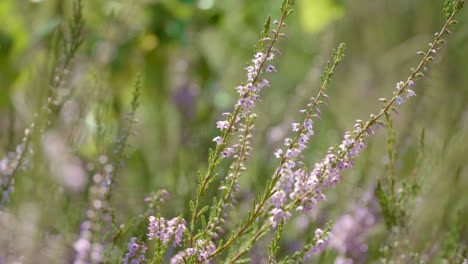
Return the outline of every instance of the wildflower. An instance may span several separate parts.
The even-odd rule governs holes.
[[[173,238],[173,246],[179,246],[182,241],[184,233],[186,229],[186,222],[183,218],[179,217],[174,218],[168,221],[167,221],[162,217],[157,217],[151,216],[147,218],[149,219],[148,235],[148,239],[153,240],[157,239],[161,241],[164,245],[168,245]]]
[[[293,123],[292,126],[292,130],[295,131],[299,131],[300,125],[299,123]]]
[[[145,244],[139,244],[136,237],[133,237],[127,245],[128,253],[127,252],[122,260],[123,264],[138,264],[143,263],[145,260],[146,262],[145,253],[147,249],[147,248]]]
[[[188,248],[184,251],[181,251],[177,253],[174,257],[171,258],[170,263],[171,264],[181,264],[186,263],[187,257],[195,256],[198,261],[204,264],[209,264],[211,261],[207,258],[216,250],[216,246],[210,241],[207,241],[202,239],[198,239],[194,248]]]
[[[405,92],[407,92],[407,98],[409,98],[416,95],[416,94],[413,90],[409,89]]]
[[[219,130],[224,130],[229,128],[229,122],[227,121],[218,121],[217,124],[217,128],[221,129]]]
[[[270,211],[270,213],[272,216],[270,217],[270,221],[272,225],[273,228],[277,228],[283,219],[284,219],[284,222],[290,218],[291,214],[289,211],[285,211],[282,209],[278,208],[274,208],[274,209]]]
[[[404,101],[402,97],[398,96],[396,99],[396,103],[399,105],[401,105]]]
[[[166,232],[166,221],[163,217],[159,217],[149,216],[148,218],[149,222],[148,233],[148,239],[151,240],[159,239],[163,244],[167,245],[169,241],[170,237]]]
[[[273,65],[269,65],[267,66],[265,71],[268,72],[276,72],[277,71],[275,67]]]
[[[343,256],[347,256],[358,263],[363,263],[366,258],[367,247],[366,240],[367,235],[376,222],[376,217],[369,207],[368,204],[372,202],[374,198],[370,193],[366,193],[362,199],[359,202],[356,208],[354,208],[352,213],[341,216],[335,223],[332,228],[333,238],[331,242],[331,247],[335,249]]]
[[[215,141],[218,145],[222,143],[223,143],[223,141],[221,137],[219,136],[218,136],[214,138],[213,141],[214,143]]]
[[[183,236],[186,229],[186,220],[181,217],[177,217],[168,221],[168,233],[169,235],[174,237],[173,247],[174,246],[180,246],[183,239]]]
[[[235,152],[233,148],[228,148],[224,149],[221,153],[221,157],[229,157]]]
[[[283,150],[282,149],[278,149],[274,154],[276,158],[281,158],[283,153]]]
[[[400,83],[399,81],[396,85],[396,89],[399,90],[403,89],[404,87],[404,83],[400,81]]]

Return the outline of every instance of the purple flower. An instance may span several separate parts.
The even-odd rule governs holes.
[[[399,105],[401,105],[404,101],[402,97],[398,96],[396,99],[396,103]]]
[[[145,253],[147,249],[146,245],[144,243],[140,244],[137,242],[137,238],[133,237],[127,245],[128,251],[122,261],[125,264],[138,264],[143,263],[145,260],[146,262]]]
[[[159,239],[163,244],[167,245],[169,241],[170,237],[166,232],[166,221],[163,217],[159,217],[149,216],[148,218],[149,222],[148,233],[148,239],[151,240]]]
[[[229,128],[229,122],[227,121],[219,121],[215,124],[217,124],[217,128],[221,129],[219,130],[224,130]]]
[[[182,241],[183,237],[183,233],[185,232],[186,228],[186,222],[183,218],[179,217],[174,218],[168,221],[167,221],[162,217],[157,217],[152,216],[148,217],[149,221],[148,234],[148,239],[153,240],[157,239],[161,241],[164,245],[168,245],[172,238],[174,246],[179,246]]]
[[[291,214],[289,211],[284,211],[283,209],[277,208],[275,208],[270,211],[271,216],[270,218],[270,222],[271,222],[273,228],[277,228],[283,219],[284,219],[284,222],[290,218]]]
[[[181,217],[177,217],[168,221],[168,226],[167,230],[169,235],[174,237],[173,247],[174,246],[180,246],[183,239],[183,235],[186,229],[186,221]]]
[[[299,131],[300,127],[300,124],[298,123],[293,123],[292,126],[292,130],[295,131]]]
[[[218,145],[222,143],[223,143],[223,141],[221,137],[219,136],[218,136],[214,138],[213,141],[214,143],[215,141]]]
[[[405,92],[407,92],[407,96],[405,97],[409,98],[416,95],[416,94],[413,90],[409,89]]]
[[[276,158],[281,158],[283,153],[283,150],[282,149],[278,149],[274,154]]]
[[[266,68],[266,72],[276,72],[277,71],[275,67],[272,65],[268,65]]]
[[[375,215],[368,205],[374,201],[374,197],[369,193],[366,193],[352,213],[341,216],[335,223],[332,229],[333,237],[331,243],[331,247],[337,250],[341,256],[346,256],[351,258],[351,263],[356,260],[356,263],[363,263],[366,258],[367,247],[366,240],[367,235],[376,222],[376,218]]]

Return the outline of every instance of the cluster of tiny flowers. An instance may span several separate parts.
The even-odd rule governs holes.
[[[255,54],[250,66],[246,67],[248,84],[235,87],[241,98],[237,101],[236,107],[242,115],[237,114],[233,115],[229,113],[225,113],[222,115],[227,117],[227,120],[222,120],[217,122],[217,128],[223,131],[227,130],[233,133],[235,126],[240,120],[245,118],[251,111],[251,110],[256,104],[259,98],[259,92],[265,87],[270,86],[269,80],[264,79],[260,80],[259,77],[264,72],[276,72],[276,68],[270,64],[263,69],[265,62],[274,58],[274,54],[271,50],[268,54],[261,52]],[[234,148],[226,148],[221,154],[222,158],[230,156],[235,153]],[[213,139],[218,145],[223,143],[223,137],[218,136]]]
[[[323,251],[330,243],[331,238],[330,240],[331,235],[330,232],[324,231],[320,229],[316,229],[315,233],[314,244],[307,252],[304,257],[305,262],[306,261],[311,259],[313,255]]]
[[[91,188],[92,210],[101,211],[107,211],[108,205],[106,199],[107,194],[108,195],[112,181],[114,166],[109,160],[107,156],[101,155],[98,159],[99,165],[98,163],[99,168],[93,176],[92,181],[93,179],[93,185]]]
[[[96,263],[100,263],[104,247],[98,243],[92,243],[92,223],[87,220],[81,224],[81,228],[79,237],[74,244],[74,248],[76,252],[75,258],[73,262],[75,264],[83,264]]]
[[[228,175],[223,185],[217,189],[226,193],[227,198],[221,206],[217,208],[217,216],[211,219],[208,227],[214,240],[219,237],[219,233],[223,233],[224,231],[219,225],[220,223],[224,223],[227,216],[226,209],[229,208],[234,209],[237,202],[235,198],[235,193],[239,191],[239,181],[238,179],[241,173],[246,170],[245,163],[252,154],[252,148],[249,140],[252,138],[252,132],[255,128],[254,121],[258,115],[251,113],[246,124],[239,124],[239,130],[238,143],[232,146],[236,154],[232,157],[236,160],[230,166]]]
[[[98,244],[93,244],[94,249],[91,253],[89,250],[90,246],[90,239],[93,233],[100,231],[92,229],[93,224],[99,221],[99,219],[109,220],[111,216],[107,213],[109,207],[106,201],[106,196],[109,192],[110,178],[114,167],[109,162],[107,156],[103,155],[98,157],[99,167],[99,171],[94,174],[92,178],[93,183],[90,189],[90,199],[91,203],[86,213],[87,220],[85,220],[81,226],[80,236],[75,243],[76,254],[74,263],[78,264],[83,263],[89,263],[85,261],[91,256],[90,258],[100,260],[102,251],[100,249],[102,246]],[[95,169],[93,165],[89,163],[88,168],[90,171]]]
[[[214,243],[210,241],[199,239],[196,243],[196,247],[186,249],[185,251],[181,251],[171,258],[170,264],[180,264],[187,263],[187,259],[195,259],[199,262],[205,264],[209,264],[211,261],[207,258],[217,249]]]
[[[270,211],[270,215],[271,214],[269,221],[270,220],[271,223],[273,228],[277,228],[283,219],[285,223],[291,216],[291,213],[280,208],[275,208]]]
[[[330,246],[338,251],[341,256],[334,263],[345,263],[349,264],[358,263],[363,263],[365,260],[368,247],[366,243],[366,235],[375,224],[376,222],[376,218],[374,212],[369,208],[368,203],[372,200],[372,195],[368,192],[364,197],[357,208],[355,208],[352,214],[347,214],[340,217],[335,223],[332,229],[333,239]]]
[[[25,129],[24,136],[21,143],[16,147],[16,152],[9,152],[4,158],[0,160],[0,180],[1,196],[0,205],[4,204],[5,202],[9,201],[9,197],[11,192],[13,192],[14,188],[14,172],[20,164],[19,164],[21,157],[25,154],[26,148],[26,142],[30,133],[31,129]]]
[[[245,85],[237,86],[236,90],[241,97],[235,106],[239,108],[241,113],[245,116],[250,113],[252,108],[254,107],[260,96],[259,93],[263,88],[270,85],[267,79],[257,80],[258,76],[263,72],[262,68],[265,61],[273,59],[273,53],[269,52],[268,58],[266,58],[267,55],[261,52],[257,52],[252,60],[252,65],[246,68],[247,72],[247,78],[249,82]],[[224,113],[223,116],[225,116],[229,119],[216,122],[216,127],[222,131],[229,130],[233,133],[233,126],[238,123],[242,118],[238,115],[232,117],[232,114],[228,113]],[[212,140],[218,144],[224,143],[223,138],[218,136]],[[272,65],[266,67],[265,71],[268,72],[277,71]],[[231,121],[229,118],[235,118]],[[232,150],[230,154],[234,153]]]
[[[398,82],[396,85],[396,93],[400,94],[401,92],[405,87],[405,86],[404,82]],[[405,90],[406,94],[406,97],[409,98],[416,95],[416,94],[413,90],[409,89],[407,89]],[[400,96],[398,95],[396,98],[395,102],[399,105],[403,103],[404,101],[404,99]],[[410,87],[414,87],[415,85],[414,81],[412,80],[408,83]]]
[[[294,161],[307,147],[310,137],[314,135],[313,124],[313,118],[321,119],[320,118],[321,111],[317,108],[315,108],[315,103],[310,103],[307,105],[310,110],[301,110],[300,112],[306,113],[306,117],[302,124],[298,123],[292,123],[292,131],[297,133],[295,140],[288,138],[285,139],[284,143],[287,148],[287,150],[278,149],[274,154],[276,158],[281,159],[281,167],[279,170],[279,179],[275,187],[275,192],[271,197],[270,202],[275,208],[270,213],[271,215],[270,220],[273,227],[277,227],[282,219],[286,220],[290,217],[290,212],[285,212],[280,208],[284,206],[289,197],[290,199],[294,199],[301,195],[306,193],[318,181],[313,178],[307,179],[307,172],[302,168],[304,163]],[[323,195],[318,195],[314,200],[322,199]]]
[[[145,253],[147,249],[146,245],[144,243],[140,244],[137,242],[137,238],[133,237],[127,245],[128,251],[128,252],[121,261],[125,264],[138,264],[146,262]]]
[[[356,139],[354,137],[362,132],[364,136],[374,133],[372,129],[363,132],[363,125],[361,120],[358,120],[352,133],[350,132],[345,133],[344,139],[338,147],[329,149],[327,154],[321,162],[316,164],[315,167],[308,177],[303,174],[295,178],[294,190],[290,195],[291,199],[299,199],[300,204],[296,209],[300,211],[310,211],[316,203],[326,198],[325,195],[321,191],[327,187],[334,188],[337,183],[342,179],[342,170],[353,167],[354,161],[362,149],[367,147],[361,136]]]
[[[173,238],[173,246],[180,246],[183,239],[183,235],[186,229],[186,221],[181,217],[176,217],[168,221],[164,217],[159,217],[149,216],[148,238],[149,240],[153,240],[157,239],[161,241],[164,245],[168,245]]]

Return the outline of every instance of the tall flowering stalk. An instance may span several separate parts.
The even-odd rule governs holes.
[[[310,175],[311,179],[315,179],[315,184],[307,191],[302,195],[298,197],[285,208],[290,209],[302,209],[309,199],[316,197],[313,192],[319,192],[328,187],[334,187],[337,182],[342,178],[342,171],[353,166],[353,162],[361,150],[366,147],[365,138],[374,133],[373,126],[379,127],[382,123],[381,118],[386,115],[397,111],[395,104],[400,105],[404,100],[402,97],[405,93],[407,98],[415,96],[415,92],[409,88],[415,87],[415,81],[426,76],[423,72],[427,71],[427,65],[429,61],[432,61],[445,42],[443,35],[451,34],[450,27],[458,22],[455,19],[456,14],[461,10],[464,4],[465,0],[458,0],[453,2],[453,7],[450,14],[446,15],[446,22],[440,31],[436,33],[433,41],[426,52],[421,51],[417,54],[424,56],[417,67],[411,69],[411,73],[405,82],[398,82],[395,90],[390,100],[383,98],[379,99],[384,105],[378,114],[371,114],[369,119],[365,124],[362,120],[357,120],[353,130],[345,133],[344,139],[340,145],[329,149],[328,153],[322,162],[316,164],[315,168]]]
[[[366,147],[365,138],[374,133],[373,127],[381,124],[380,118],[386,115],[396,111],[395,102],[398,106],[404,101],[403,94],[408,98],[414,96],[415,92],[407,87],[414,87],[416,80],[424,77],[424,73],[427,69],[427,64],[440,49],[445,42],[443,36],[451,33],[449,27],[456,23],[455,18],[456,14],[462,9],[465,0],[458,0],[453,2],[450,9],[451,13],[446,16],[446,22],[440,32],[435,33],[435,38],[426,52],[417,52],[424,57],[416,68],[411,69],[411,73],[405,82],[397,82],[396,90],[390,100],[379,99],[385,104],[378,114],[372,114],[368,121],[357,120],[352,131],[346,132],[343,141],[337,146],[331,147],[322,162],[317,163],[310,174],[303,171],[294,179],[295,191],[289,196],[292,200],[289,204],[281,206],[282,202],[277,204],[269,202],[278,189],[276,185],[280,180],[283,169],[288,169],[286,163],[291,158],[296,157],[295,150],[300,150],[300,146],[296,148],[297,141],[285,140],[289,150],[276,152],[276,156],[281,159],[280,167],[276,171],[272,179],[267,185],[266,189],[257,201],[253,203],[252,208],[246,220],[242,222],[237,230],[207,258],[213,258],[234,244],[237,240],[248,232],[258,218],[265,215],[269,206],[275,207],[269,212],[274,216],[267,222],[250,238],[247,249],[243,249],[228,263],[233,263],[241,257],[250,247],[254,243],[271,227],[276,227],[280,221],[289,217],[294,209],[301,211],[308,211],[312,209],[313,205],[324,198],[323,190],[333,187],[342,179],[342,170],[352,167],[360,151]],[[306,122],[309,118],[310,111],[302,126],[293,123],[293,130],[298,130],[296,140],[302,137],[305,128],[312,125]],[[340,61],[343,53],[338,52]],[[328,86],[329,80],[324,82]],[[278,200],[282,200],[282,194]]]
[[[224,231],[221,226],[226,221],[228,209],[235,208],[235,203],[237,202],[234,197],[235,193],[239,191],[239,184],[238,180],[242,172],[246,170],[246,162],[248,157],[252,155],[252,149],[250,143],[252,136],[252,132],[254,128],[254,122],[256,118],[256,114],[250,114],[246,117],[245,124],[241,124],[239,131],[240,133],[237,147],[237,152],[234,156],[235,162],[229,167],[228,175],[219,188],[223,193],[219,201],[215,199],[211,208],[209,220],[204,231],[207,239],[211,237],[215,239],[219,238],[219,233],[223,233]]]
[[[4,204],[9,200],[10,194],[14,189],[15,177],[19,170],[27,160],[27,154],[33,150],[31,149],[34,137],[39,136],[51,125],[53,114],[56,113],[63,103],[63,98],[60,97],[58,91],[64,88],[71,65],[78,49],[82,45],[83,39],[84,21],[82,11],[83,8],[81,0],[75,0],[73,4],[73,16],[69,25],[69,39],[63,39],[63,48],[54,70],[49,77],[48,96],[46,103],[41,107],[38,113],[34,115],[33,120],[27,129],[25,129],[22,141],[16,148],[15,152],[10,152],[0,162],[0,205]]]
[[[135,114],[139,105],[138,100],[140,95],[141,83],[141,77],[138,75],[134,85],[133,99],[131,105],[131,110],[128,116],[128,125],[124,130],[123,135],[117,140],[116,147],[111,158],[105,155],[99,156],[98,160],[99,164],[92,178],[92,183],[89,190],[89,205],[86,212],[86,218],[82,224],[80,233],[78,238],[74,245],[76,253],[74,262],[75,264],[88,263],[101,263],[104,258],[104,247],[95,235],[104,231],[102,227],[102,221],[109,222],[111,216],[110,214],[112,209],[109,203],[112,185],[115,180],[115,176],[118,170],[123,167],[123,160],[125,148],[128,146],[127,140],[132,133],[135,122]]]
[[[214,138],[213,141],[217,143],[215,150],[210,152],[207,173],[203,176],[199,173],[199,184],[197,189],[195,202],[190,202],[191,214],[189,245],[193,246],[197,227],[196,223],[209,207],[200,207],[206,191],[215,178],[214,170],[219,164],[223,158],[231,156],[235,151],[233,147],[226,147],[229,139],[238,129],[240,120],[246,120],[259,97],[259,93],[263,87],[269,86],[269,82],[263,78],[264,73],[275,72],[277,68],[267,63],[275,57],[275,53],[280,55],[280,51],[274,47],[279,38],[287,36],[282,32],[285,25],[285,20],[292,12],[291,7],[294,3],[294,0],[284,0],[281,9],[281,17],[279,21],[275,20],[272,24],[277,26],[272,31],[270,36],[270,18],[268,18],[265,24],[258,47],[251,64],[246,68],[247,72],[247,84],[236,87],[237,92],[240,94],[240,98],[235,106],[232,113],[225,113],[226,120],[218,121],[216,126],[222,131],[222,135]]]
[[[332,62],[328,62],[325,72],[321,79],[321,86],[316,96],[311,98],[310,102],[305,110],[299,111],[305,114],[304,120],[300,123],[292,123],[292,129],[295,134],[294,138],[285,138],[286,150],[279,149],[275,152],[275,156],[281,160],[272,177],[272,180],[268,182],[265,190],[257,200],[253,202],[251,211],[249,212],[248,219],[240,225],[238,231],[234,233],[228,240],[213,253],[213,257],[228,248],[251,229],[257,219],[263,216],[270,218],[261,227],[257,229],[253,236],[249,239],[248,246],[241,249],[231,259],[229,263],[234,263],[245,254],[256,241],[262,237],[264,233],[268,231],[271,225],[274,229],[279,226],[281,222],[286,222],[291,215],[291,212],[285,209],[284,205],[287,200],[287,196],[292,190],[294,183],[294,178],[299,177],[306,171],[300,167],[296,169],[296,159],[306,147],[306,145],[313,134],[313,119],[319,120],[321,112],[318,107],[320,105],[328,105],[323,98],[328,98],[324,91],[329,87],[333,75],[337,67],[344,57],[345,44],[341,43],[338,48],[332,52]],[[267,208],[274,207],[271,209]]]

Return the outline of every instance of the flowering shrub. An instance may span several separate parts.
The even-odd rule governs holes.
[[[214,124],[220,133],[211,140],[207,167],[198,172],[198,184],[188,204],[189,212],[169,207],[168,203],[179,199],[178,194],[159,189],[141,200],[147,209],[132,217],[123,216],[114,197],[120,195],[116,188],[122,188],[120,178],[133,145],[132,140],[141,136],[135,132],[142,129],[136,119],[142,97],[143,78],[138,75],[134,84],[130,109],[114,135],[106,134],[104,127],[105,118],[101,108],[86,108],[86,102],[92,99],[73,90],[73,78],[70,73],[78,74],[74,66],[86,35],[82,1],[76,0],[69,26],[56,35],[60,47],[47,86],[47,96],[14,152],[9,152],[0,160],[1,181],[0,222],[2,241],[6,245],[0,252],[0,263],[22,263],[25,256],[46,248],[51,251],[44,254],[59,263],[281,263],[361,263],[378,261],[382,263],[466,263],[467,259],[463,237],[456,230],[449,233],[444,247],[437,244],[421,257],[410,244],[411,215],[422,184],[419,173],[424,152],[424,131],[421,136],[419,152],[410,180],[396,178],[398,158],[393,120],[398,118],[398,107],[419,93],[416,83],[425,77],[431,62],[439,55],[464,5],[464,0],[445,1],[445,22],[427,49],[416,53],[420,60],[403,81],[398,81],[390,97],[378,99],[382,107],[366,120],[357,120],[336,145],[331,145],[324,156],[312,168],[305,154],[314,141],[314,136],[327,116],[324,110],[334,101],[329,93],[335,73],[345,57],[346,44],[342,43],[331,52],[331,58],[321,76],[319,89],[305,105],[296,109],[301,117],[289,126],[289,132],[270,155],[275,158],[273,170],[265,172],[271,177],[261,184],[258,197],[246,196],[242,181],[251,166],[250,162],[255,154],[253,142],[258,119],[268,119],[256,111],[258,104],[273,85],[275,75],[282,73],[276,61],[289,48],[279,49],[280,42],[288,40],[287,29],[288,20],[293,14],[294,0],[282,0],[278,19],[267,18],[252,56],[245,68],[247,78],[234,89],[238,96],[231,111],[224,112]],[[15,183],[40,171],[58,175],[57,194],[65,192],[79,193],[66,198],[69,203],[65,211],[79,215],[72,228],[75,232],[50,226],[45,230],[35,230],[37,239],[46,243],[38,247],[19,247],[13,238],[18,231],[10,226],[19,225],[15,197]],[[327,217],[311,222],[310,216],[324,213],[323,207],[331,190],[340,186],[348,169],[352,170],[368,146],[368,138],[383,129],[387,129],[388,145],[387,167],[385,173],[373,181],[371,190],[362,192],[356,203],[348,208],[349,212],[335,218]],[[74,96],[81,96],[82,112],[96,112],[94,151],[90,158],[79,151],[72,139],[80,133],[79,121],[66,123],[61,117]],[[379,221],[385,224],[381,245],[369,245],[367,241],[379,227]],[[153,150],[160,155],[167,155],[166,150]],[[296,241],[288,246],[284,241]],[[32,262],[28,255],[24,263]]]

